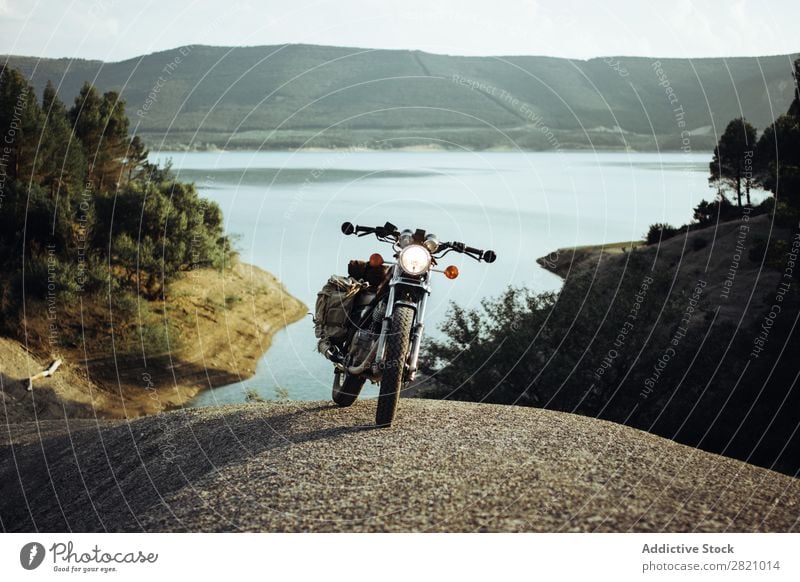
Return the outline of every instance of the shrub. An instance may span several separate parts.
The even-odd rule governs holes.
[[[664,223],[657,223],[650,226],[648,231],[645,237],[645,241],[648,245],[662,242],[678,234],[679,229],[668,224]]]
[[[694,208],[693,219],[701,226],[706,226],[735,219],[741,215],[741,211],[724,197],[710,202],[703,200]]]
[[[258,392],[254,389],[250,388],[245,391],[245,401],[248,403],[261,403],[265,402],[264,398],[260,396]]]

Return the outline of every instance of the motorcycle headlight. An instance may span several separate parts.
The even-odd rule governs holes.
[[[401,250],[398,258],[398,262],[403,271],[410,275],[419,275],[427,271],[431,265],[431,255],[427,249],[420,245],[414,244],[406,247]]]

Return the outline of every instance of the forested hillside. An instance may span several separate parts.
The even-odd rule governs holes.
[[[688,146],[694,150],[711,149],[728,120],[742,115],[757,127],[769,125],[775,112],[785,111],[792,98],[791,55],[724,59],[656,59],[629,57],[598,58],[585,61],[533,56],[493,57],[461,57],[402,50],[380,50],[304,45],[229,48],[193,45],[113,63],[79,60],[7,56],[10,65],[21,68],[39,91],[51,80],[62,99],[71,99],[87,79],[101,91],[116,91],[128,102],[132,130],[151,147],[177,146],[260,147],[271,149],[305,147],[362,146],[376,148],[433,145],[440,147],[556,149],[561,148],[590,148],[677,149]]]

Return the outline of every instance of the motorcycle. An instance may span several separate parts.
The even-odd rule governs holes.
[[[340,339],[331,342],[324,353],[334,364],[332,400],[341,407],[351,406],[358,397],[366,381],[380,384],[375,423],[380,427],[389,427],[394,419],[400,393],[404,387],[416,377],[423,334],[426,303],[431,291],[431,272],[441,273],[449,279],[457,279],[459,272],[455,264],[437,270],[438,261],[451,252],[457,252],[490,264],[497,259],[494,251],[477,249],[460,242],[440,242],[436,236],[421,229],[400,231],[390,223],[376,227],[359,226],[346,221],[341,227],[342,234],[361,236],[374,235],[378,240],[392,245],[394,262],[386,262],[380,253],[373,253],[367,262],[351,261],[349,272],[359,286],[345,323],[346,331]]]

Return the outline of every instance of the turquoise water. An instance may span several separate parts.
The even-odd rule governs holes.
[[[500,294],[508,285],[525,285],[541,291],[559,289],[561,280],[537,266],[535,259],[559,247],[640,239],[651,223],[666,222],[678,225],[689,221],[697,201],[715,195],[706,182],[710,154],[604,153],[578,152],[535,153],[339,152],[220,152],[160,153],[152,156],[160,161],[170,157],[180,178],[196,182],[201,193],[221,205],[229,233],[238,235],[242,260],[260,266],[281,278],[290,292],[312,308],[317,291],[332,273],[343,273],[350,258],[364,258],[379,250],[388,256],[388,246],[373,239],[342,236],[338,227],[346,220],[365,225],[377,225],[389,221],[401,228],[423,228],[445,240],[456,240],[497,252],[498,260],[490,266],[450,254],[445,264],[457,264],[462,275],[454,281],[436,277],[427,319],[429,333],[435,333],[451,300],[468,307],[477,307],[482,299]],[[292,400],[329,399],[332,369],[316,351],[310,316],[276,334],[271,350],[261,359],[253,378],[202,393],[192,404],[200,406],[243,401],[245,389],[253,389],[266,399],[276,398],[276,389],[285,389]]]

